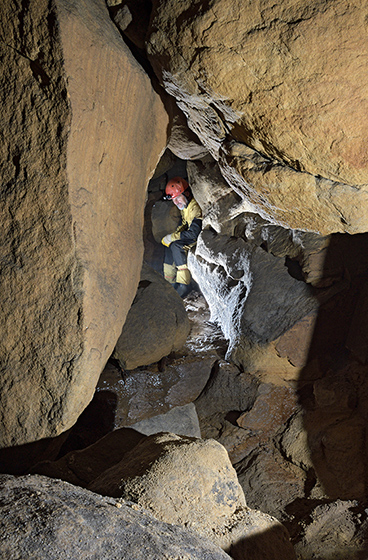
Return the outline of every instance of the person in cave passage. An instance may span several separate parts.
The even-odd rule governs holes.
[[[170,199],[177,206],[181,213],[181,223],[176,231],[163,237],[161,242],[165,247],[165,252],[163,270],[165,279],[172,284],[177,293],[183,298],[190,293],[191,275],[187,265],[187,252],[196,242],[202,227],[202,213],[198,204],[194,198],[190,188],[186,180],[180,177],[175,177],[168,181],[165,191],[166,193],[166,199]]]

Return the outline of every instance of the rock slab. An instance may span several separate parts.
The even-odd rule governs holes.
[[[4,475],[0,477],[1,514],[0,519],[1,538],[0,549],[0,557],[13,559],[36,558],[40,560],[67,560],[96,558],[103,560],[163,558],[169,557],[173,560],[227,560],[229,556],[210,542],[193,533],[178,527],[157,521],[135,505],[100,496],[62,481],[56,481],[40,476],[13,477]]]
[[[1,332],[0,353],[1,385],[0,420],[2,425],[0,446],[8,447],[56,435],[72,426],[92,397],[99,376],[116,343],[137,287],[143,252],[142,236],[145,189],[166,144],[167,114],[148,77],[133,57],[110,19],[104,0],[93,0],[86,4],[73,0],[59,0],[51,4],[45,0],[28,5],[6,0],[0,6],[1,34],[7,39],[1,43],[2,74],[1,113],[3,140],[1,144],[1,174],[3,178],[0,194],[3,231],[1,238]],[[149,137],[141,131],[150,129]]]
[[[286,1],[278,4],[237,0],[215,0],[200,4],[188,1],[155,0],[147,42],[147,49],[155,72],[168,93],[175,97],[178,105],[187,117],[189,126],[220,165],[224,176],[244,201],[244,206],[276,224],[296,229],[307,229],[325,234],[338,231],[355,233],[367,231],[368,179],[368,162],[365,146],[367,134],[367,29],[366,6],[363,0],[350,4],[344,0],[329,3],[319,0]]]

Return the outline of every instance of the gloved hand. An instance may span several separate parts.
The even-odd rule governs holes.
[[[164,246],[169,247],[172,241],[172,234],[167,234],[166,236],[162,238],[161,242]]]

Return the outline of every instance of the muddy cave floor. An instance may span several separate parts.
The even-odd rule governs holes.
[[[244,491],[248,506],[274,516],[287,527],[299,558],[354,560],[368,558],[366,532],[368,513],[366,495],[366,459],[367,447],[365,443],[368,384],[365,380],[367,369],[353,360],[343,359],[340,354],[324,373],[313,363],[304,375],[302,387],[289,368],[276,354],[265,357],[259,370],[253,373],[245,372],[225,360],[228,345],[219,328],[211,322],[208,305],[200,293],[194,290],[184,301],[191,325],[191,330],[184,348],[147,367],[121,372],[112,361],[108,363],[100,379],[94,398],[72,429],[57,438],[46,440],[40,445],[28,445],[0,454],[1,473],[20,474],[31,472],[38,461],[59,459],[69,452],[87,447],[118,427],[135,427],[137,422],[166,413],[187,404],[194,405],[202,438],[214,438],[226,448]],[[175,431],[170,424],[168,429],[159,431]]]

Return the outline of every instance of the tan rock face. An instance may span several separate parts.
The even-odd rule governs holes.
[[[109,17],[103,0],[94,0],[87,5],[65,0],[56,1],[56,11],[50,10],[48,2],[42,0],[25,7],[6,1],[0,7],[2,34],[8,38],[1,48],[3,57],[1,115],[5,139],[1,144],[1,169],[3,180],[1,198],[3,233],[2,237],[1,300],[2,335],[0,345],[1,371],[1,446],[14,445],[57,434],[71,426],[91,398],[99,375],[118,338],[138,283],[143,248],[141,239],[145,189],[166,142],[167,116],[158,97],[153,91],[148,78],[129,53]]]
[[[3,475],[0,479],[1,511],[0,526],[1,534],[0,553],[2,558],[36,558],[40,560],[57,560],[61,558],[98,558],[102,560],[111,560],[111,558],[133,558],[137,560],[144,560],[148,558],[169,558],[173,560],[180,560],[184,558],[192,560],[231,560],[228,555],[206,539],[177,526],[166,524],[158,521],[136,506],[97,495],[86,490],[61,481],[39,476],[14,477]]]
[[[288,227],[314,230],[324,234],[335,231],[360,232],[367,230],[368,160],[365,147],[368,125],[364,116],[367,111],[367,39],[366,6],[363,0],[350,4],[344,0],[328,3],[320,0],[295,2],[291,0],[276,4],[262,0],[245,3],[240,0],[213,0],[207,3],[169,0],[156,0],[148,45],[151,61],[166,90],[176,98],[179,106],[187,116],[190,127],[219,162],[224,175],[248,205],[267,219]]]
[[[117,342],[114,352],[114,358],[118,359],[125,369],[129,370],[155,363],[172,352],[181,349],[184,345],[190,330],[189,322],[182,299],[162,276],[145,264],[141,274],[141,278],[135,299],[129,311],[121,334]]]
[[[107,470],[88,486],[92,491],[120,498],[135,502],[160,520],[183,526],[208,538],[227,551],[230,549],[231,556],[236,559],[249,558],[262,558],[269,560],[275,558],[276,551],[280,553],[280,557],[290,560],[294,560],[295,556],[286,531],[274,518],[260,512],[253,511],[246,507],[245,498],[225,449],[218,443],[211,439],[205,440],[181,437],[171,433],[161,433],[142,440],[138,445],[125,455],[124,460]]]

